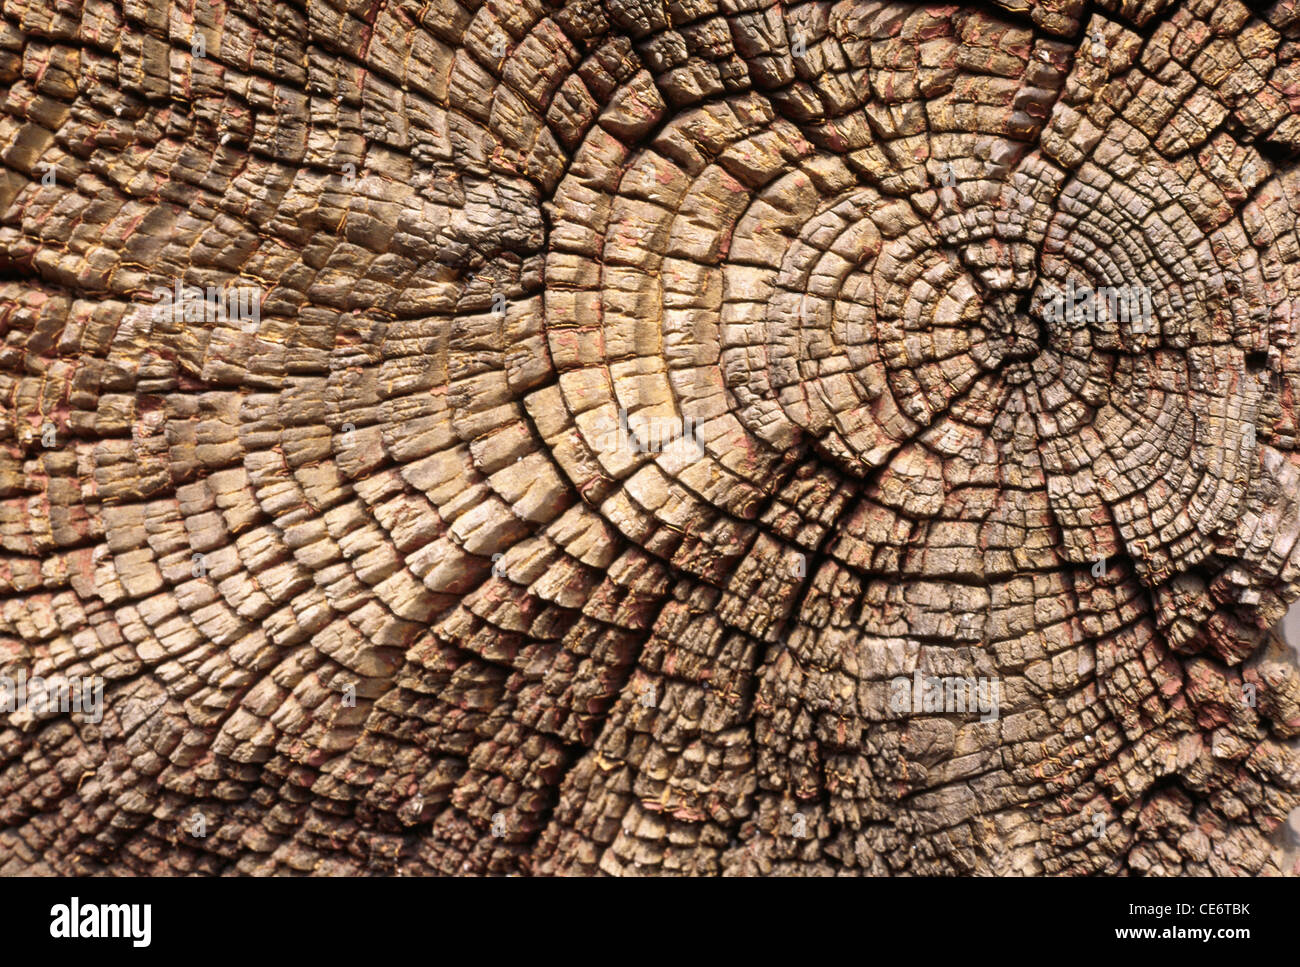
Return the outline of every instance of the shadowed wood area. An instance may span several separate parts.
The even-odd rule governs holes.
[[[487,874],[1295,874],[1297,856],[1284,822],[1300,803],[1300,676],[1274,626],[1300,593],[1300,234],[1300,4],[1201,0],[999,0],[957,5],[749,0],[199,0],[3,0],[0,58],[0,661],[9,703],[0,722],[0,873]],[[32,703],[36,679],[102,685],[102,704]]]

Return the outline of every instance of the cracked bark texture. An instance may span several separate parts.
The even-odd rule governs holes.
[[[1300,310],[1300,6],[1225,0],[1017,0],[955,5],[707,0],[205,2],[4,0],[0,34],[0,671],[104,677],[105,715],[9,715],[0,732],[0,873],[1294,874],[1280,825],[1300,801],[1300,685],[1289,650],[1269,630],[1300,591],[1297,429]],[[1000,681],[1000,716],[891,709],[890,680],[916,672]],[[176,283],[261,290],[257,326],[157,317],[152,292]],[[1151,323],[1047,311],[1051,295],[1069,285],[1149,289]],[[699,437],[641,454],[610,433],[622,410],[633,431],[687,418]]]

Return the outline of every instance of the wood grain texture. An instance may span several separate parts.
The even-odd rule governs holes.
[[[1300,234],[1300,5],[1216,0],[1007,0],[956,5],[748,0],[178,0],[5,0],[0,46],[0,673],[103,677],[104,714],[14,714],[0,721],[0,873],[1295,874],[1282,823],[1300,803],[1300,676],[1273,626],[1300,592]],[[993,683],[998,714],[895,705],[892,689],[931,676]],[[257,291],[258,319],[156,311],[175,285]],[[1085,287],[1113,297],[1075,305]]]

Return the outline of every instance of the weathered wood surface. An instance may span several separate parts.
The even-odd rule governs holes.
[[[103,721],[76,714],[7,715],[0,733],[0,872],[1047,873],[1294,873],[1281,825],[1300,800],[1300,678],[1270,628],[1300,591],[1297,430],[1300,312],[1300,5],[1204,0],[1017,0],[967,6],[695,0],[207,2],[5,0],[0,32],[0,666],[5,674],[103,676]],[[891,688],[917,673],[996,683],[998,716],[891,705]],[[199,320],[152,308],[174,284],[257,287],[261,318]],[[1052,295],[1070,286],[1142,289],[1151,314],[1053,312]],[[695,436],[639,453],[617,429],[620,411],[639,440],[684,417]]]

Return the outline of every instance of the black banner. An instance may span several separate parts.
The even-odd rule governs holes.
[[[4,905],[19,950],[31,945],[82,955],[102,951],[128,958],[200,953],[205,956],[323,955],[333,958],[419,950],[435,963],[443,956],[464,960],[482,943],[484,956],[499,957],[513,945],[544,956],[580,937],[583,950],[613,952],[669,947],[694,954],[727,954],[780,940],[800,945],[849,944],[867,954],[892,947],[931,959],[941,946],[956,954],[1019,953],[1029,960],[1060,949],[1182,950],[1191,944],[1216,954],[1291,941],[1297,896],[1292,885],[1277,879],[831,880],[651,880],[625,881],[510,879],[95,879],[9,879],[0,881]]]

